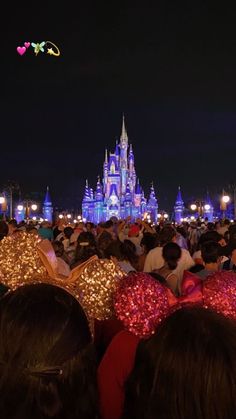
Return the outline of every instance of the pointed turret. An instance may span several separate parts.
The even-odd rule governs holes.
[[[105,160],[104,164],[108,164],[108,153],[106,148],[105,150]]]
[[[184,209],[184,203],[182,198],[181,189],[179,185],[175,204],[174,209],[175,219],[176,223],[180,224],[182,221]]]
[[[88,181],[88,179],[86,179],[85,185],[85,189],[84,193],[83,202],[87,202],[90,201],[90,191]]]
[[[98,176],[96,188],[96,194],[95,192],[96,200],[97,201],[102,201],[103,199],[102,186],[100,180],[100,176]]]
[[[124,197],[125,194],[127,181],[129,176],[128,171],[128,160],[127,156],[128,144],[128,138],[125,126],[124,116],[123,114],[122,129],[120,140],[120,164],[121,184],[121,192]]]
[[[123,113],[122,124],[122,128],[121,135],[120,139],[126,141],[128,144],[128,138],[126,129],[125,124],[125,118]]]
[[[92,187],[90,187],[89,190],[91,200],[95,199],[94,198],[94,192]]]
[[[49,186],[47,186],[44,202],[43,207],[43,215],[44,219],[50,222],[52,222],[53,211],[52,202],[49,191]]]
[[[148,212],[150,213],[152,222],[156,222],[157,220],[157,216],[158,206],[157,199],[155,193],[154,186],[153,182],[151,182],[150,193],[147,206]]]
[[[176,201],[176,204],[180,204],[183,205],[183,201],[181,193],[181,189],[179,185],[178,190]]]
[[[135,194],[141,195],[142,193],[141,187],[139,182],[139,178],[138,177],[137,182],[135,188]]]
[[[49,190],[49,186],[47,186],[46,192],[45,196],[44,203],[45,204],[51,205],[52,203]]]

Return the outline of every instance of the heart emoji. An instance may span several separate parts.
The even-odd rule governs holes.
[[[26,51],[26,49],[23,45],[23,47],[18,46],[17,48],[17,52],[22,56]]]
[[[30,44],[30,42],[25,42],[24,45],[26,48],[29,48]]]

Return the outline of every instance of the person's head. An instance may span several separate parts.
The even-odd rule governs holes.
[[[15,291],[5,295],[0,302],[0,415],[3,418],[23,419],[28,418],[42,419],[47,418],[94,418],[96,414],[96,364],[93,345],[88,322],[83,310],[77,300],[64,290],[58,287],[47,284],[22,285]]]
[[[138,224],[135,224],[131,225],[128,231],[128,237],[138,237],[140,233],[140,228]]]
[[[8,235],[9,229],[8,225],[5,221],[1,220],[0,221],[0,241],[5,237]]]
[[[163,247],[166,243],[173,242],[176,240],[176,230],[171,226],[165,226],[160,232],[159,234],[158,241],[161,247]]]
[[[178,310],[167,318],[158,328],[155,334],[149,339],[140,343],[137,350],[134,368],[129,379],[127,387],[124,418],[149,419],[157,418],[162,419],[235,419],[236,405],[236,323],[215,312],[195,306]]]
[[[105,222],[103,228],[108,232],[112,233],[113,231],[113,222],[110,220],[109,220]]]
[[[81,232],[77,239],[77,243],[75,253],[75,262],[76,264],[85,262],[87,260],[91,257],[95,255],[99,256],[100,257],[101,255],[97,247],[96,241],[94,235],[90,232]]]
[[[155,234],[147,232],[143,233],[143,236],[140,242],[141,247],[142,247],[145,254],[146,254],[155,247],[157,238]]]
[[[14,231],[15,230],[17,229],[17,221],[15,219],[11,219],[8,223],[9,231],[9,235],[11,235]]]
[[[213,230],[209,231],[205,232],[207,233],[202,234],[199,240],[199,244],[201,248],[202,243],[210,241],[214,241],[218,243],[223,247],[226,245],[226,242],[223,236],[216,231]]]
[[[201,251],[202,259],[205,265],[211,264],[215,264],[220,265],[221,261],[222,253],[222,248],[219,243],[212,241],[207,241],[209,242],[204,242],[201,247]]]
[[[85,225],[87,231],[89,231],[89,232],[93,230],[94,228],[94,224],[91,222],[87,222]]]
[[[52,245],[54,249],[55,253],[57,257],[62,257],[64,253],[64,246],[62,242],[58,240],[57,240],[53,242],[52,241]]]
[[[68,226],[64,228],[64,235],[66,239],[70,239],[70,238],[72,235],[74,231],[74,229],[72,227]]]
[[[105,230],[100,234],[100,236],[98,238],[97,243],[99,250],[103,253],[113,240],[112,234]]]
[[[132,264],[137,262],[137,258],[136,249],[135,245],[129,240],[124,240],[124,242],[120,242],[119,240],[113,240],[105,250],[104,253],[104,257],[110,259],[110,258],[116,262],[119,261],[128,261]]]
[[[176,243],[172,242],[168,242],[170,243],[165,244],[162,251],[162,255],[169,269],[174,270],[176,269],[178,262],[181,256],[181,250],[180,246]]]

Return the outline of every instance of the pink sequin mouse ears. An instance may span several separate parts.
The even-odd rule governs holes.
[[[202,282],[200,278],[189,272],[185,271],[182,286],[182,296],[178,298],[174,296],[170,289],[156,281],[153,277],[145,273],[133,273],[122,279],[120,284],[114,295],[114,307],[118,319],[122,321],[126,329],[141,338],[148,338],[153,334],[160,323],[173,312],[187,305],[197,304],[210,309],[236,320],[236,274],[229,271],[223,271],[215,273]]]

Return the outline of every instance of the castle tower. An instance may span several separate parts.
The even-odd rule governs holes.
[[[125,126],[124,114],[123,116],[122,125],[122,130],[120,140],[120,161],[121,181],[121,193],[123,196],[126,192],[126,187],[128,179],[128,165],[127,158],[128,142],[128,138]]]
[[[45,197],[43,207],[43,218],[51,223],[52,223],[53,215],[53,210],[52,203],[49,191],[49,187],[47,186],[46,194]]]
[[[133,212],[134,218],[141,218],[142,214],[141,206],[142,194],[141,185],[140,187],[139,179],[137,179],[137,182],[135,186],[134,197],[134,203]]]
[[[180,186],[179,186],[176,200],[174,208],[175,220],[176,223],[179,224],[181,223],[181,219],[183,218],[184,204],[183,200],[182,199],[181,191]]]
[[[129,150],[128,163],[128,167],[129,181],[131,193],[134,194],[135,190],[136,180],[136,173],[134,163],[134,156],[132,146],[132,144],[130,144]]]
[[[90,193],[90,189],[88,184],[88,180],[86,180],[85,187],[84,195],[82,203],[82,218],[86,220],[89,220],[89,207],[91,200]]]
[[[105,159],[103,167],[103,192],[106,196],[107,193],[107,189],[108,175],[108,157],[107,148],[105,151]]]
[[[151,216],[151,218],[152,222],[156,223],[157,219],[158,207],[158,205],[155,193],[153,182],[151,184],[149,200],[148,199],[147,209]]]
[[[126,186],[126,187],[124,203],[125,211],[125,217],[131,216],[132,214],[132,197],[130,187],[128,182]]]
[[[95,194],[94,214],[94,222],[97,223],[98,223],[103,220],[103,199],[102,186],[100,181],[100,177],[98,176],[97,184]]]

